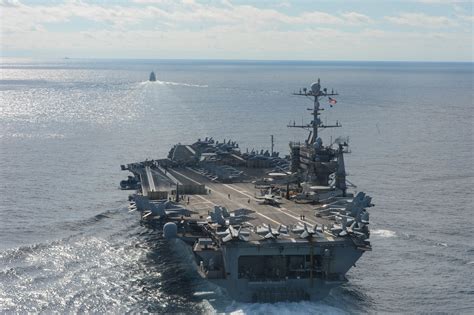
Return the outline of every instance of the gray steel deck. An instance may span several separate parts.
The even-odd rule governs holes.
[[[229,212],[241,208],[245,208],[254,212],[248,215],[253,218],[247,222],[252,227],[268,224],[277,229],[279,225],[285,225],[289,228],[299,223],[303,224],[325,226],[330,227],[334,221],[323,218],[315,218],[314,213],[316,206],[309,204],[299,204],[281,197],[281,205],[275,206],[260,203],[260,200],[256,198],[256,194],[260,193],[258,189],[255,189],[253,183],[234,183],[230,184],[215,182],[193,170],[189,168],[185,168],[177,170],[168,170],[179,179],[183,179],[198,184],[204,184],[210,192],[206,195],[185,195],[183,200],[179,202],[187,208],[198,213],[190,217],[193,219],[202,220],[208,216],[208,212],[213,210],[216,205],[222,206],[226,207]],[[300,241],[305,241],[297,237],[297,234],[289,233],[289,237],[280,237],[279,240]],[[330,241],[334,240],[334,236],[327,233],[320,241]],[[252,232],[249,240],[262,240],[262,237]],[[300,217],[304,215],[304,220]]]

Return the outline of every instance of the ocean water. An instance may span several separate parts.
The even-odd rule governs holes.
[[[5,59],[1,61],[0,96],[0,312],[143,312],[266,314],[328,314],[398,312],[407,313],[430,312],[474,313],[474,220],[472,214],[474,200],[473,63],[324,62],[200,61],[120,60],[35,60]],[[315,81],[319,76],[323,85],[340,93],[337,105],[324,111],[323,119],[329,123],[338,120],[344,128],[324,130],[322,135],[324,142],[349,134],[352,153],[346,157],[349,180],[371,196],[376,206],[370,209],[373,251],[365,253],[348,275],[349,282],[331,293],[325,300],[314,302],[263,304],[235,303],[198,278],[186,266],[187,256],[172,250],[176,246],[162,240],[157,232],[140,226],[138,214],[127,210],[127,193],[118,189],[118,182],[128,174],[120,171],[120,164],[165,156],[173,143],[188,143],[205,136],[237,140],[242,148],[270,148],[270,135],[274,135],[276,150],[288,154],[288,141],[305,139],[305,131],[285,128],[289,121],[301,122],[312,102],[290,94]],[[146,81],[151,70],[155,71],[159,82]]]

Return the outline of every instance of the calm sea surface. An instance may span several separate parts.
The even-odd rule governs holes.
[[[133,311],[201,313],[226,312],[263,314],[401,312],[433,312],[474,313],[474,174],[473,63],[269,62],[69,60],[33,61],[6,59],[0,65],[0,311],[63,312],[95,311],[111,313]],[[366,253],[348,274],[349,283],[333,291],[328,298],[320,302],[264,304],[245,304],[229,301],[218,292],[211,292],[207,285],[186,268],[185,259],[172,250],[174,246],[160,239],[158,233],[139,226],[139,214],[127,212],[127,192],[118,190],[118,182],[128,174],[120,171],[120,164],[165,156],[173,143],[190,143],[200,137],[237,140],[242,148],[270,148],[270,134],[275,136],[277,150],[288,155],[288,141],[305,139],[305,131],[285,128],[289,121],[301,122],[312,102],[290,95],[301,87],[307,87],[319,77],[325,87],[336,89],[340,94],[337,105],[324,111],[324,121],[341,121],[343,128],[324,130],[322,136],[326,142],[340,135],[349,135],[352,152],[346,160],[350,181],[372,196],[376,207],[370,209],[373,251]],[[156,71],[158,82],[146,82],[151,69]]]

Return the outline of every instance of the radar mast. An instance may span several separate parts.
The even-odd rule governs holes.
[[[320,113],[324,109],[320,107],[319,99],[323,97],[329,97],[330,102],[332,100],[329,96],[335,96],[339,94],[333,90],[329,93],[326,88],[321,89],[320,79],[318,77],[318,81],[313,83],[310,88],[310,91],[306,88],[300,89],[300,91],[292,95],[305,96],[309,98],[314,98],[314,105],[312,113],[313,119],[310,124],[306,124],[297,125],[294,123],[287,126],[293,128],[301,128],[305,129],[310,130],[311,134],[308,141],[309,144],[314,144],[318,138],[318,128],[328,128],[341,127],[341,125],[337,120],[335,125],[324,125],[321,121],[319,117]]]

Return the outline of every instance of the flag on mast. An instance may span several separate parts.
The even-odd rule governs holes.
[[[337,103],[337,100],[333,98],[329,97],[328,96],[328,101],[331,107]]]

